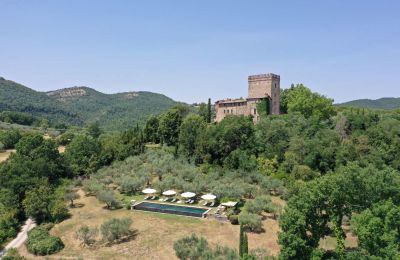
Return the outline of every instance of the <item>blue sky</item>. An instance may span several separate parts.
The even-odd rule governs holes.
[[[338,102],[361,98],[375,98],[400,95],[400,1],[341,0],[311,1],[239,1],[195,0],[155,1],[61,1],[26,1],[0,0],[0,76],[16,81],[37,90],[44,91],[73,86],[88,86],[106,93],[144,90],[162,93],[179,101],[192,102],[205,101],[209,96],[214,100],[229,97],[245,97],[247,93],[247,75],[272,72],[281,75],[281,87],[288,87],[292,83],[304,83],[313,90],[333,98]]]

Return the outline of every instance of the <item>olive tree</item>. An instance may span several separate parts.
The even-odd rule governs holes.
[[[244,229],[254,232],[261,232],[262,230],[262,217],[256,214],[245,212],[241,212],[239,215],[239,224],[243,226]]]
[[[110,243],[118,242],[120,239],[130,237],[133,233],[134,232],[130,229],[132,222],[133,221],[129,218],[123,218],[119,219],[117,218],[113,218],[101,224],[100,230],[104,240]]]
[[[87,245],[85,246],[92,245],[95,241],[95,237],[96,237],[98,233],[98,229],[95,227],[92,228],[86,225],[84,225],[77,230],[75,235],[77,239],[81,241],[82,245]]]
[[[107,208],[109,209],[113,208],[117,208],[119,206],[119,202],[116,198],[114,192],[110,190],[100,190],[96,195],[97,198],[100,202],[105,203]]]
[[[79,199],[80,197],[80,195],[75,191],[71,188],[70,188],[66,190],[64,194],[64,199],[68,201],[70,201],[70,207],[74,207],[74,200]]]

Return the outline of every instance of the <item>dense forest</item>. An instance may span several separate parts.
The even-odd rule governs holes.
[[[123,194],[135,194],[150,182],[159,189],[173,186],[196,191],[211,191],[217,194],[221,201],[232,199],[241,201],[239,212],[230,212],[230,222],[242,225],[245,232],[258,232],[260,227],[260,212],[269,212],[278,215],[281,231],[279,235],[280,259],[398,259],[400,255],[400,110],[387,111],[333,106],[333,100],[314,92],[301,84],[282,91],[281,97],[282,115],[270,115],[266,112],[262,113],[260,122],[254,125],[250,117],[228,117],[218,124],[213,123],[211,104],[202,104],[197,112],[184,105],[177,105],[162,114],[149,117],[143,127],[137,126],[123,132],[105,133],[100,124],[91,124],[85,131],[75,132],[70,129],[54,140],[45,140],[41,135],[11,133],[17,152],[0,165],[0,243],[4,243],[17,232],[22,221],[30,216],[40,223],[57,223],[68,217],[68,209],[64,200],[77,197],[72,190],[73,185],[80,185],[88,194],[92,193],[111,208],[118,204],[114,192],[106,187],[117,185]],[[186,256],[191,254],[203,259],[208,254],[240,259],[234,251],[226,249],[214,253],[202,239],[194,236],[176,243],[177,255]],[[346,233],[343,228],[344,223],[350,225],[358,240],[358,248],[347,248],[344,243]],[[319,247],[319,241],[327,235],[332,235],[336,240],[336,249],[324,250]],[[288,202],[284,210],[271,203],[270,195],[279,196]],[[65,154],[60,154],[56,148],[59,143],[66,144]],[[258,259],[250,254],[241,254],[242,259]],[[53,238],[53,244],[58,246],[60,242]],[[155,144],[163,148],[150,148]],[[183,247],[188,249],[184,252],[179,252]]]
[[[82,124],[82,120],[77,115],[55,100],[51,99],[44,93],[35,91],[12,81],[0,77],[0,110],[2,111],[25,112],[31,114],[32,116],[36,116],[50,120],[58,123],[61,122],[68,122],[71,124]]]
[[[348,106],[361,108],[382,109],[387,109],[387,110],[400,108],[400,98],[382,98],[375,100],[367,99],[363,99],[355,100],[339,104],[337,106],[341,106],[350,107]]]
[[[144,91],[112,94],[104,94],[87,87],[77,87],[59,90],[46,93],[36,91],[14,82],[0,77],[0,111],[7,111],[27,113],[31,116],[47,120],[51,126],[55,127],[62,124],[77,126],[84,126],[95,122],[99,123],[104,131],[114,131],[126,129],[135,124],[143,124],[148,116],[152,114],[159,114],[178,103],[163,95]],[[0,121],[3,121],[3,117],[0,117]]]

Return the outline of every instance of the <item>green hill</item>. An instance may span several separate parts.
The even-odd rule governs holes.
[[[355,100],[339,104],[336,105],[338,106],[357,107],[362,108],[383,109],[388,110],[400,108],[400,98],[382,98],[375,100],[367,99],[363,99]]]
[[[144,122],[149,115],[154,114],[158,114],[177,104],[175,101],[163,95],[149,92],[132,92],[113,94],[105,94],[87,87],[75,87],[57,90],[45,93],[36,91],[14,82],[0,78],[0,111],[10,111],[27,112],[37,116],[49,119],[52,122],[63,122],[74,125],[82,126],[88,123],[97,121],[104,130],[109,131],[125,129]]]
[[[96,121],[107,130],[116,130],[131,127],[136,124],[142,124],[150,114],[158,114],[168,109],[178,103],[163,95],[155,93],[139,91],[140,92],[130,92],[114,94],[105,94],[90,88],[84,87],[74,87],[50,92],[47,93],[48,96],[69,107],[71,111],[80,115],[85,122],[92,122]]]
[[[76,125],[82,125],[83,122],[80,117],[62,104],[50,98],[44,93],[38,92],[15,82],[5,79],[0,77],[0,111],[10,111],[25,112],[42,118],[46,118],[55,123],[61,122],[65,122]]]

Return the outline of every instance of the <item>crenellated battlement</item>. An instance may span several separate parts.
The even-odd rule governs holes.
[[[268,74],[264,74],[252,75],[248,76],[248,80],[251,81],[257,80],[272,79],[280,79],[280,76],[276,74],[270,73]]]

